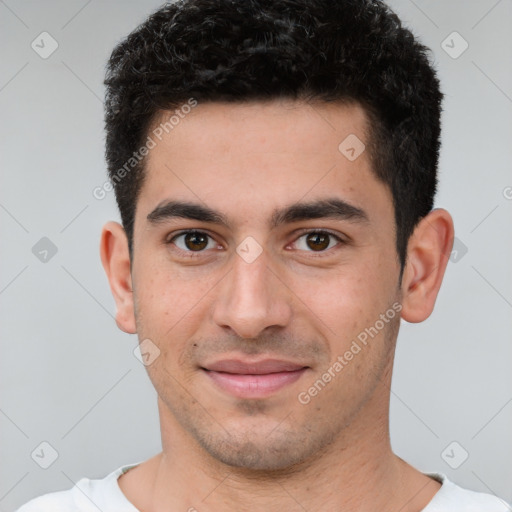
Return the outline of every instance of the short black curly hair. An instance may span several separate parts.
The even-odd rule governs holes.
[[[119,171],[145,141],[152,123],[165,111],[186,103],[192,97],[199,102],[222,101],[237,102],[260,101],[282,98],[359,103],[365,109],[369,122],[369,139],[366,144],[375,176],[389,187],[392,192],[396,226],[396,249],[402,272],[406,261],[408,241],[418,221],[431,211],[437,186],[437,170],[440,142],[440,122],[442,95],[436,73],[428,57],[429,49],[418,42],[389,7],[377,0],[180,0],[161,7],[114,48],[107,65],[105,114],[106,136],[106,158],[110,177],[132,254],[133,228],[137,199],[144,177],[144,158],[119,180]]]

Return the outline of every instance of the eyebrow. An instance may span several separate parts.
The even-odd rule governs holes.
[[[338,198],[329,198],[310,202],[299,202],[274,210],[269,221],[269,227],[273,229],[283,224],[322,218],[348,221],[358,223],[369,222],[369,216],[364,210]],[[200,204],[184,201],[168,200],[158,205],[147,217],[148,222],[155,225],[162,222],[176,218],[183,218],[221,225],[229,229],[230,225],[228,219],[222,213]]]

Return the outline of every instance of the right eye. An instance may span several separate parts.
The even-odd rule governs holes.
[[[210,249],[214,248],[218,245],[212,237],[205,232],[194,230],[187,230],[189,231],[184,231],[174,236],[165,243],[176,246],[182,253],[186,253],[187,256],[195,256],[195,253],[200,253],[205,251],[205,249]]]

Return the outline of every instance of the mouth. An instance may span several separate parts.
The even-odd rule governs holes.
[[[240,360],[222,360],[200,368],[206,375],[220,389],[238,398],[263,398],[271,395],[297,381],[310,367],[288,361],[268,359],[257,362],[248,362]]]

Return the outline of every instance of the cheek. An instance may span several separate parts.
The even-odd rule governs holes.
[[[151,326],[155,326],[161,323],[169,324],[183,316],[191,308],[193,303],[198,301],[196,297],[202,287],[200,282],[187,282],[168,262],[159,262],[154,264],[148,263],[140,265],[136,275],[137,302],[140,314],[147,322],[151,319]]]
[[[182,387],[187,381],[188,377],[184,374],[180,363],[186,350],[187,341],[193,334],[193,326],[190,319],[196,312],[198,308],[197,299],[192,293],[187,293],[187,288],[182,286],[178,278],[170,272],[151,269],[148,265],[144,272],[138,272],[136,321],[139,340],[148,339],[158,347],[158,355],[152,363],[145,367],[155,388],[163,393],[166,388],[173,389],[172,394],[178,396],[182,391]]]
[[[364,265],[348,265],[336,271],[332,270],[316,276],[314,280],[296,279],[292,288],[302,303],[306,305],[310,316],[318,321],[318,328],[325,333],[326,337],[341,347],[355,335],[369,325],[372,325],[389,306],[389,285],[371,270],[375,265],[368,266]]]
[[[207,314],[207,310],[211,307],[209,294],[217,281],[212,273],[208,276],[196,274],[189,271],[184,273],[172,268],[167,261],[167,264],[149,265],[142,265],[136,271],[136,318],[138,334],[140,339],[150,338],[159,347],[162,353],[173,354],[168,357],[174,361],[178,361],[187,339],[190,339]]]

